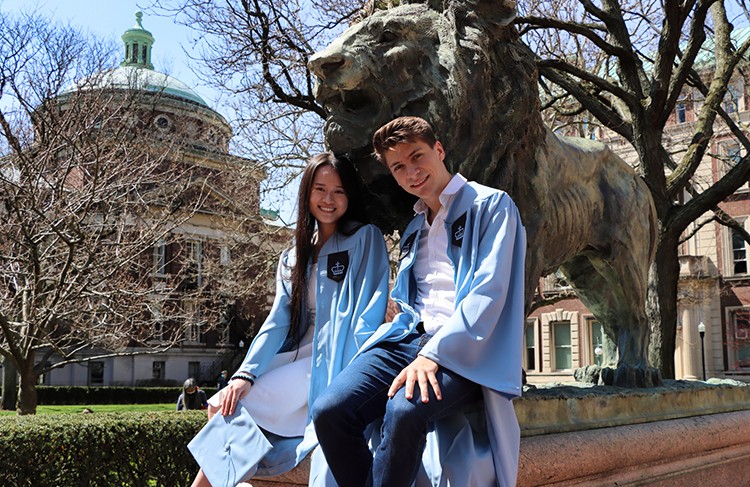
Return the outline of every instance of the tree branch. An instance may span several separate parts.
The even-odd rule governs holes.
[[[554,83],[560,86],[574,97],[604,125],[628,140],[632,140],[633,135],[631,126],[613,110],[608,107],[599,99],[582,88],[581,84],[554,69],[541,67],[540,74]]]

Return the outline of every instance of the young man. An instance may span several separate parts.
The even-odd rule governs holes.
[[[511,399],[521,394],[521,357],[524,314],[524,286],[525,232],[515,205],[506,193],[468,181],[460,175],[451,176],[444,163],[445,151],[425,119],[403,116],[381,127],[373,136],[374,151],[403,189],[420,198],[414,207],[417,214],[401,238],[400,267],[391,296],[402,310],[391,323],[381,326],[363,348],[363,352],[338,376],[313,406],[312,415],[319,442],[339,487],[380,486],[411,486],[418,473],[428,433],[430,437],[424,463],[429,482],[438,483],[442,474],[451,485],[515,485],[520,434]],[[374,457],[368,446],[367,427],[382,418],[382,425]],[[467,422],[463,413],[483,398],[486,416]]]

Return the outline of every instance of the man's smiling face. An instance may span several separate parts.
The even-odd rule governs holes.
[[[438,140],[432,148],[420,138],[413,141],[402,142],[385,151],[383,157],[386,164],[399,186],[409,193],[422,199],[434,210],[433,206],[439,207],[439,196],[452,178],[444,164],[445,154],[443,147]]]

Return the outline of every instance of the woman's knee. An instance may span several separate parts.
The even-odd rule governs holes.
[[[209,404],[207,410],[207,416],[209,420],[220,411],[221,407],[222,406],[218,406],[212,405],[209,401]]]

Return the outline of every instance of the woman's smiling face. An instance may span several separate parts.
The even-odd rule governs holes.
[[[339,174],[329,165],[325,165],[318,168],[315,173],[310,194],[310,210],[312,215],[317,221],[319,226],[331,225],[335,226],[343,215],[345,214],[348,207],[348,198],[346,194]]]

